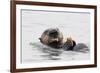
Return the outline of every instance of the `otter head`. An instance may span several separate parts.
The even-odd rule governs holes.
[[[56,48],[60,48],[62,44],[63,40],[63,36],[61,32],[60,32],[58,28],[51,28],[46,30],[45,30],[41,36],[40,39],[41,43],[42,43],[51,47]]]

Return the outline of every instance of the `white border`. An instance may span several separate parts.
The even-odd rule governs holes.
[[[22,68],[20,69],[25,68],[34,68],[38,67],[36,68],[41,67],[45,67],[60,66],[68,66],[79,65],[94,64],[94,9],[90,9],[80,8],[73,8],[65,7],[67,8],[61,7],[57,7],[43,6],[28,5],[16,5],[16,68],[18,69]],[[60,61],[60,64],[59,62],[45,63],[37,63],[25,64],[21,64],[20,62],[21,56],[20,58],[21,55],[20,50],[21,46],[20,48],[21,45],[20,40],[21,40],[20,35],[21,34],[20,29],[21,31],[20,26],[21,26],[20,23],[21,18],[20,17],[21,9],[29,9],[33,10],[31,9],[36,10],[41,10],[39,9],[44,10],[50,10],[54,11],[52,10],[57,11],[65,11],[80,12],[89,12],[91,17],[90,22],[91,20],[90,24],[91,22],[91,29],[92,33],[91,34],[91,39],[90,37],[91,41],[91,47],[89,47],[93,50],[90,50],[90,60],[86,60],[78,62],[78,61],[63,62]]]

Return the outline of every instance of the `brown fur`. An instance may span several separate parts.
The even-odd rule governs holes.
[[[49,46],[48,44],[54,41],[59,41],[59,44],[62,44],[63,42],[63,34],[58,30],[60,29],[56,29],[58,33],[58,34],[57,38],[51,38],[49,35],[49,33],[52,32],[50,31],[54,29],[48,29],[44,31],[40,38],[41,43],[42,43]]]
[[[74,45],[76,45],[75,41],[70,37],[66,38],[63,38],[63,36],[62,32],[59,31],[59,29],[49,29],[45,30],[42,34],[40,38],[40,42],[44,44],[45,45],[47,45],[54,48],[63,48],[65,45],[67,49],[67,46],[70,46],[70,49],[72,47],[73,49]],[[54,37],[50,36],[50,32],[52,32],[52,30],[56,30],[58,34],[54,34],[58,36]]]
[[[73,45],[73,41],[71,37],[69,37],[69,39],[68,37],[66,42],[70,44],[71,45]]]

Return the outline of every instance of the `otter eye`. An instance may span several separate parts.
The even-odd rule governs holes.
[[[56,38],[58,36],[58,32],[57,31],[53,31],[49,33],[49,36],[52,37]]]

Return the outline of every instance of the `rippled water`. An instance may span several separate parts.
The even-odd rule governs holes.
[[[38,42],[36,43],[29,43],[30,47],[30,48],[26,50],[28,50],[27,53],[29,52],[29,54],[27,54],[27,57],[24,57],[23,62],[27,63],[30,62],[37,62],[52,61],[64,61],[79,60],[88,60],[90,56],[88,55],[90,55],[89,52],[90,51],[80,51],[82,52],[74,51],[66,51],[62,49],[64,48],[58,49],[51,48],[42,44]],[[85,49],[84,47],[83,49]]]

